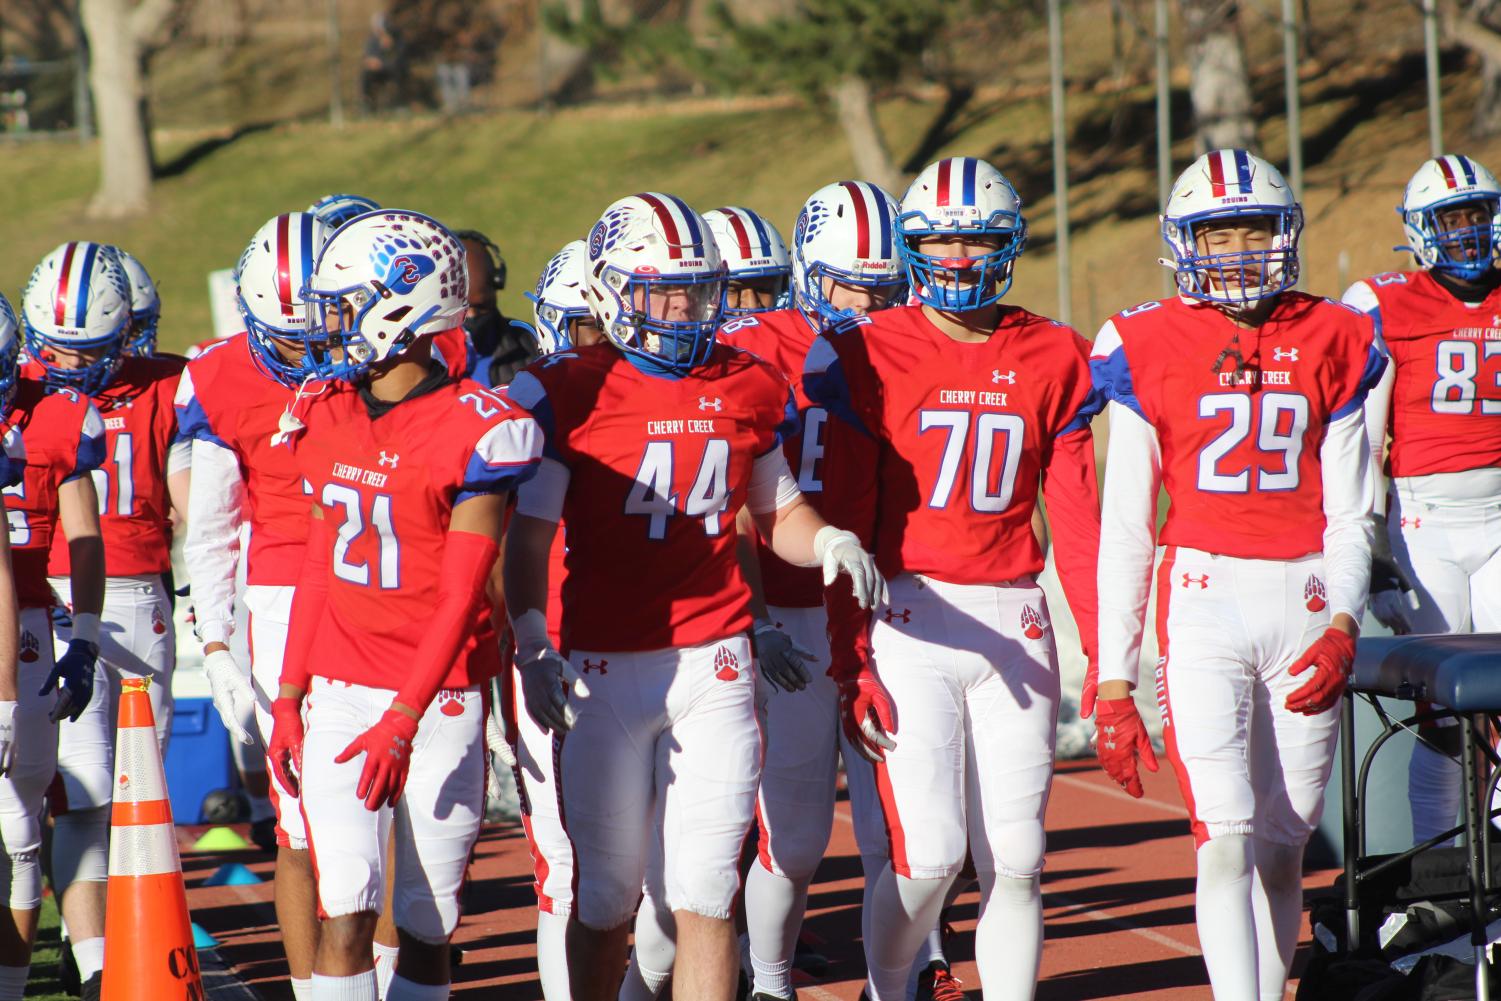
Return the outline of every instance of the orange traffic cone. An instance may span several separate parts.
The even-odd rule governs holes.
[[[116,754],[108,880],[102,1001],[201,1001],[205,998],[190,923],[181,868],[146,679],[126,679],[122,685]]]

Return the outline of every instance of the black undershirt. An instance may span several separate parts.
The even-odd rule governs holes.
[[[1472,283],[1462,283],[1436,269],[1429,271],[1435,281],[1462,302],[1473,305],[1484,301],[1497,287],[1501,287],[1501,269],[1492,268],[1486,275]]]
[[[417,398],[437,390],[451,381],[447,368],[435,360],[430,362],[429,373],[400,400],[394,401],[379,400],[371,394],[367,385],[359,384],[357,390],[371,420],[379,419],[400,404]]]

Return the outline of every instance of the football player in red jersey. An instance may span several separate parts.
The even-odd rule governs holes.
[[[22,303],[29,361],[21,373],[52,390],[71,388],[93,401],[105,426],[105,461],[91,473],[98,498],[107,572],[97,681],[102,686],[126,677],[148,677],[159,742],[164,749],[172,719],[171,674],[175,659],[170,600],[164,575],[170,568],[169,470],[175,471],[179,496],[185,496],[188,451],[179,444],[172,402],[183,360],[126,355],[127,343],[133,339],[134,293],[123,261],[114,248],[90,243],[65,243],[48,255],[36,267]],[[104,686],[79,721],[59,733],[58,778],[50,790],[49,807],[55,821],[51,855],[54,889],[67,903],[69,941],[85,984],[101,969],[114,736],[110,690]],[[72,607],[70,539],[57,534],[52,541],[48,580],[61,605],[54,617],[57,646],[65,651],[73,631],[66,611]],[[92,296],[83,327],[69,308],[79,294]],[[82,275],[92,255],[93,275]],[[109,279],[117,271],[124,284]]]
[[[816,570],[789,566],[764,545],[755,547],[765,608],[759,609],[753,633],[761,673],[778,687],[765,697],[766,750],[757,802],[758,831],[757,862],[746,877],[746,919],[754,998],[791,998],[791,969],[809,886],[831,835],[841,741],[836,686],[830,676],[822,581]],[[799,385],[804,359],[816,336],[834,323],[899,302],[907,285],[894,241],[895,199],[872,184],[849,181],[825,186],[808,198],[799,218],[829,217],[822,227],[798,226],[793,260],[770,225],[743,209],[721,209],[726,223],[716,226],[716,213],[707,214],[735,282],[736,272],[763,260],[788,260],[787,273],[798,275],[779,308],[769,311],[744,310],[721,327],[719,339],[764,358],[793,380],[801,428],[782,445],[787,461],[808,501],[822,511],[826,410],[810,403]],[[846,745],[844,758],[858,843],[870,889],[885,864],[886,846],[871,764]],[[753,287],[754,271],[742,279],[742,296],[769,291]],[[857,206],[879,221],[861,231]]]
[[[74,388],[92,400],[105,425],[105,461],[92,473],[99,501],[107,574],[100,662],[121,677],[147,677],[160,746],[164,751],[172,720],[171,676],[175,655],[171,602],[163,575],[170,571],[171,517],[174,507],[184,516],[192,444],[179,436],[173,402],[185,360],[175,356],[148,356],[131,353],[142,346],[134,325],[149,321],[149,303],[137,312],[135,282],[130,286],[132,323],[110,340],[80,345],[70,328],[56,322],[54,304],[62,289],[61,265],[69,245],[63,245],[40,263],[41,279],[32,286],[35,303],[26,302],[28,360],[22,376],[40,380],[49,388]],[[70,606],[69,551],[65,538],[54,537],[49,567],[51,585],[65,606]],[[103,805],[109,802],[108,754],[102,759]],[[101,247],[101,252],[112,251],[128,278],[132,272],[118,249]],[[75,807],[94,801],[88,796],[75,799],[70,785],[69,803]],[[105,748],[112,746],[112,734],[104,732]],[[67,735],[59,757],[67,759]]]
[[[678,938],[674,991],[696,998],[730,998],[735,990],[736,948],[730,908],[738,886],[737,859],[752,816],[761,753],[749,643],[749,593],[735,559],[735,515],[746,504],[778,553],[793,562],[851,574],[863,604],[885,589],[868,557],[849,534],[830,527],[802,499],[778,445],[792,426],[789,386],[772,365],[713,340],[723,301],[724,269],[704,219],[674,196],[643,192],[612,203],[590,234],[588,298],[609,343],[550,355],[516,377],[510,395],[536,416],[546,438],[539,475],[522,489],[507,538],[504,580],[527,709],[542,726],[562,735],[557,777],[577,867],[573,922],[569,926],[569,969],[574,998],[602,1001],[615,996],[625,958],[626,937],[651,851],[662,853],[660,898],[673,913]],[[569,525],[560,655],[546,629],[547,559],[560,519]]]
[[[25,987],[41,902],[40,823],[43,797],[56,776],[60,719],[76,720],[90,707],[95,685],[104,579],[104,558],[92,472],[102,462],[104,427],[89,399],[70,387],[50,392],[39,382],[17,376],[19,342],[15,317],[8,303],[0,299],[0,393],[6,456],[24,469],[24,476],[4,487],[20,617],[18,690],[7,705],[0,700],[0,734],[10,718],[14,759],[0,781],[0,838],[9,879],[9,918],[0,929],[0,1001],[19,1001]],[[77,244],[67,268],[67,299],[53,307],[64,311],[62,323],[81,338],[106,336],[129,322],[129,292],[117,260],[99,244]],[[62,893],[61,910],[72,934],[78,963],[97,974],[102,967],[102,884],[75,881]],[[54,661],[50,611],[57,602],[47,581],[47,562],[54,534],[61,528],[71,550],[73,611],[72,635],[65,652]]]
[[[570,1001],[566,949],[566,929],[573,902],[573,851],[560,815],[551,738],[525,710],[519,685],[507,686],[510,701],[503,714],[516,735],[515,769],[522,794],[522,821],[533,860],[534,885],[538,906],[537,961],[543,994],[547,1001]],[[545,264],[534,292],[526,294],[533,303],[537,347],[543,355],[593,346],[603,338],[585,297],[587,278],[587,245],[577,239],[567,244]],[[548,561],[547,624],[549,637],[555,647],[561,646],[562,590],[567,571],[564,566],[566,528],[555,535]]]
[[[449,938],[456,927],[465,869],[485,808],[483,688],[501,667],[485,586],[496,563],[508,493],[534,471],[542,442],[535,421],[503,397],[469,380],[456,380],[432,354],[433,334],[461,327],[467,301],[464,247],[441,223],[417,213],[384,208],[351,221],[329,238],[304,289],[309,320],[303,369],[325,383],[294,408],[285,435],[312,495],[313,513],[303,570],[298,581],[269,754],[282,783],[301,792],[310,845],[317,856],[318,898],[326,919],[313,968],[314,1001],[374,1001],[378,993],[370,949],[383,894],[388,830],[395,829],[393,917],[400,939],[399,959],[385,997],[391,1001],[422,1001],[449,996]]]
[[[1178,296],[1125,309],[1106,322],[1095,341],[1091,361],[1097,387],[1109,401],[1110,431],[1099,564],[1100,654],[1097,725],[1099,756],[1106,771],[1134,796],[1142,795],[1136,757],[1157,766],[1131,692],[1135,685],[1156,544],[1166,545],[1158,575],[1156,690],[1165,744],[1189,812],[1197,846],[1196,908],[1201,946],[1217,1001],[1281,999],[1300,924],[1302,849],[1319,819],[1337,732],[1337,706],[1347,681],[1370,577],[1371,469],[1363,422],[1365,396],[1385,368],[1385,354],[1370,319],[1339,303],[1295,291],[1302,211],[1276,168],[1243,150],[1218,150],[1201,157],[1176,180],[1161,226],[1176,261]],[[1170,501],[1165,521],[1157,532],[1158,491]]]
[[[987,995],[1031,997],[1042,945],[1041,870],[1060,681],[1046,601],[1036,579],[1044,560],[1031,524],[1040,487],[1053,523],[1059,569],[1087,654],[1093,647],[1098,504],[1090,420],[1098,410],[1081,337],[1061,324],[1002,302],[1027,235],[1016,191],[993,165],[958,156],[925,167],[903,196],[895,229],[916,305],[874,312],[817,339],[806,358],[804,391],[830,414],[823,475],[825,504],[873,543],[877,562],[890,581],[890,600],[876,609],[873,623],[831,590],[830,631],[834,672],[849,741],[873,758],[891,851],[864,923],[869,997],[879,1001],[904,998],[914,957],[970,853],[982,890],[975,953]]]
[[[1399,210],[1418,269],[1379,275],[1354,283],[1343,300],[1374,317],[1392,362],[1366,404],[1367,433],[1375,466],[1389,473],[1388,489],[1377,492],[1371,604],[1374,616],[1397,633],[1495,632],[1501,629],[1501,267],[1501,184],[1483,165],[1464,155],[1445,155],[1422,164],[1407,185]],[[1415,843],[1438,837],[1455,825],[1463,783],[1452,728],[1429,727],[1414,748],[1410,765],[1409,794]]]
[[[238,262],[238,298],[247,331],[212,345],[189,363],[180,380],[176,406],[181,433],[193,441],[188,521],[183,553],[192,588],[198,637],[204,644],[205,664],[216,707],[231,735],[248,744],[253,720],[264,743],[272,732],[270,706],[277,694],[294,588],[304,560],[308,518],[307,498],[292,455],[270,444],[301,383],[302,332],[307,322],[299,292],[328,233],[310,213],[288,213],[267,221],[252,238]],[[271,779],[277,850],[276,911],[297,1000],[310,998],[310,978],[319,929],[314,884],[302,812],[295,795]],[[243,601],[248,609],[252,657],[248,675],[230,651],[237,577],[242,560],[246,563]]]

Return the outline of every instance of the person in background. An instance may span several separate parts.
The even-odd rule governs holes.
[[[525,323],[508,319],[498,308],[497,293],[505,287],[507,274],[505,259],[494,242],[479,230],[465,229],[453,232],[465,246],[469,280],[468,313],[463,325],[468,352],[464,375],[490,388],[507,385],[516,374],[539,356],[534,334]]]
[[[360,82],[362,103],[366,114],[374,114],[404,104],[407,94],[407,50],[401,35],[381,12],[371,16],[371,31],[366,41],[361,65]]]

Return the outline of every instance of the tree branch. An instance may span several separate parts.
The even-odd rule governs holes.
[[[182,0],[143,0],[127,15],[130,31],[141,47],[146,50],[157,48],[166,40],[162,37],[167,27],[182,4]]]

